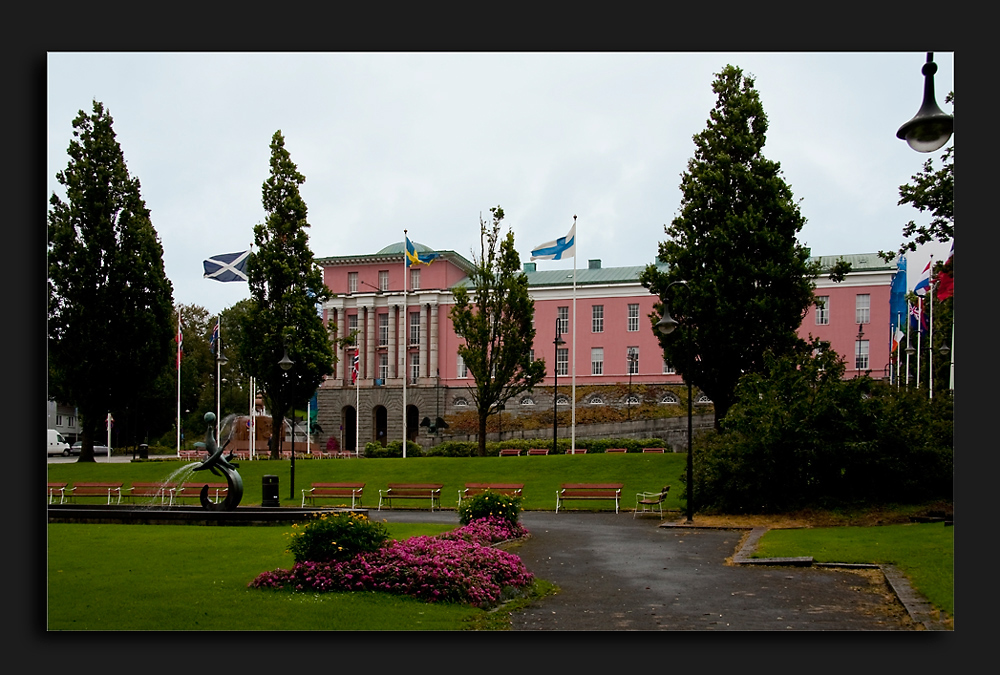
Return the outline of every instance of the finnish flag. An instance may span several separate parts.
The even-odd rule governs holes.
[[[203,261],[204,269],[203,277],[223,282],[241,281],[246,282],[248,278],[244,270],[250,251],[215,255]]]
[[[575,257],[575,222],[566,237],[563,237],[551,242],[544,243],[535,248],[531,252],[531,260],[541,259],[542,260],[559,260],[571,257]]]

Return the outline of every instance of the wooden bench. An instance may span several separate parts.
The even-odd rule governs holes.
[[[122,483],[96,482],[83,482],[76,483],[69,490],[69,496],[74,499],[78,497],[107,497],[107,504],[112,504],[112,497],[116,497],[115,503],[120,505]]]
[[[487,491],[491,491],[501,494],[521,497],[524,484],[504,483],[465,483],[465,490],[459,490],[459,494],[458,505],[460,506],[463,498],[469,498]]]
[[[637,493],[637,505],[633,517],[639,512],[640,506],[642,507],[642,513],[653,512],[655,506],[658,510],[662,521],[662,505],[665,500],[670,489],[669,485],[663,487],[661,491],[652,493],[648,492]]]
[[[616,515],[619,511],[620,495],[623,484],[619,483],[563,483],[557,494],[556,514],[564,500],[614,500]]]
[[[188,461],[198,461],[202,460],[206,458],[205,452],[196,450],[181,450],[179,455],[181,460]]]
[[[662,454],[665,452],[664,448],[643,448],[642,452],[645,453],[651,453]]]
[[[378,511],[382,508],[383,500],[391,508],[392,499],[430,499],[431,511],[433,511],[435,499],[440,509],[440,494],[443,484],[417,483],[389,483],[386,490],[379,490],[379,502]]]
[[[575,450],[571,450],[564,454],[574,455],[575,454],[587,454],[587,449],[585,448],[576,448]]]
[[[548,455],[549,451],[547,448],[545,449],[532,448],[527,451],[527,455],[532,456],[537,455],[541,456],[542,455]]]
[[[605,450],[605,453],[627,453],[627,449],[625,448],[610,448]]]
[[[61,504],[65,502],[65,491],[68,483],[50,482],[47,485],[47,491],[48,503],[51,504],[57,495],[59,498],[59,503]]]
[[[320,482],[311,483],[311,488],[302,490],[302,506],[304,508],[308,499],[314,506],[317,499],[351,499],[351,509],[361,505],[365,483],[330,483]]]
[[[498,452],[500,457],[509,456],[520,456],[520,449],[502,449]]]
[[[228,495],[228,483],[186,483],[174,488],[170,493],[170,505],[182,499],[196,499],[200,501],[201,489],[207,484],[209,488],[208,495],[213,502],[218,503],[224,500]]]
[[[122,494],[125,498],[130,499],[133,503],[138,499],[159,500],[161,504],[169,501],[169,495],[175,489],[176,485],[175,483],[135,482]]]

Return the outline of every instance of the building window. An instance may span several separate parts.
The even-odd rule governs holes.
[[[384,383],[388,378],[388,355],[385,353],[379,353],[379,377]]]
[[[602,333],[604,326],[604,309],[603,305],[592,305],[592,333]]]
[[[352,314],[348,316],[348,334],[351,340],[350,345],[353,346],[358,346],[358,337],[357,333],[358,327],[358,314]]]
[[[358,287],[358,272],[348,272],[348,293],[357,293]]]
[[[858,294],[856,297],[856,324],[866,324],[870,322],[870,295],[866,294]]]
[[[468,401],[464,398],[459,397],[455,399],[453,405],[456,407],[468,407]]]
[[[628,332],[639,332],[639,303],[630,303],[628,306],[628,326],[627,328]]]
[[[569,310],[568,306],[557,308],[558,328],[558,332],[561,334],[565,334],[569,332],[569,327],[568,320]]]
[[[711,399],[704,394],[698,396],[695,402],[696,405],[713,405]]]
[[[410,269],[410,290],[420,290],[420,268]]]
[[[410,361],[411,382],[416,382],[419,376],[420,366],[420,357],[419,352],[414,352],[410,354],[411,363]]]
[[[420,344],[420,312],[410,312],[410,337],[409,344],[415,346]]]
[[[605,400],[599,395],[593,395],[589,401],[591,405],[603,405]]]
[[[389,290],[389,270],[380,270],[378,274],[379,274],[379,290],[384,292]]]
[[[816,325],[829,325],[829,296],[818,296],[816,299],[816,319],[815,321]]]
[[[663,371],[662,369],[663,374],[675,374],[676,372],[675,368],[665,360],[663,360]]]
[[[568,406],[570,403],[569,399],[564,395],[559,395],[556,400],[556,405]]]
[[[536,361],[535,360],[535,353],[533,348],[529,350],[529,360],[532,362]]]
[[[556,363],[556,374],[563,376],[568,375],[569,350],[566,348],[557,348]]]
[[[592,375],[603,375],[603,348],[599,347],[591,348]]]
[[[636,395],[632,394],[627,396],[625,400],[626,406],[635,406],[640,405],[640,400]]]
[[[675,404],[679,403],[679,399],[675,394],[668,392],[660,399],[660,404]]]
[[[457,354],[457,378],[468,378],[468,370],[463,358],[461,354]]]
[[[525,406],[533,406],[535,405],[535,401],[530,397],[525,397],[520,400],[520,405]]]
[[[867,370],[869,367],[869,340],[858,340],[856,343],[856,351],[855,355],[856,365],[856,369],[861,370]]]
[[[626,358],[627,362],[627,374],[634,375],[639,374],[639,348],[634,346],[627,348]]]
[[[379,346],[387,346],[389,341],[389,313],[382,313],[378,315],[379,327]]]

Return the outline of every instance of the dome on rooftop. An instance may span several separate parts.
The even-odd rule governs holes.
[[[400,241],[389,245],[378,251],[378,254],[402,254],[405,250],[405,241]],[[433,249],[422,244],[411,240],[411,242],[417,252],[433,252]]]

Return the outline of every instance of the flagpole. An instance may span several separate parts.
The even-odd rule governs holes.
[[[576,315],[577,311],[577,305],[576,301],[577,297],[576,279],[577,261],[578,254],[576,250],[575,241],[576,233],[575,229],[577,216],[574,214],[574,253],[573,257],[574,261],[573,282],[573,305],[572,314],[573,318],[572,337],[572,364],[573,362],[571,396],[572,401],[571,426],[571,453],[575,455],[575,429],[576,419],[575,415],[576,403],[576,349],[577,341],[576,337],[577,319]]]
[[[177,345],[177,361],[176,365],[177,373],[177,436],[176,440],[177,444],[176,450],[178,459],[180,458],[181,440],[181,407],[180,403],[181,375],[180,371],[182,350],[182,329],[180,309],[178,308],[177,314],[178,322]]]
[[[406,459],[407,441],[407,431],[406,427],[407,417],[407,392],[406,387],[408,376],[407,377],[408,344],[409,340],[408,338],[409,322],[407,302],[408,272],[408,231],[404,229],[404,257],[403,313],[402,320],[404,328],[403,333],[403,367],[402,377],[403,381],[402,394],[402,424],[403,434],[402,457]]]
[[[910,381],[910,355],[909,350],[911,346],[910,339],[912,321],[911,304],[907,300],[907,320],[908,328],[906,332],[907,345],[906,356],[906,379],[905,383],[907,387],[909,387]]]
[[[217,318],[217,323],[219,330],[216,340],[216,352],[215,356],[216,368],[216,424],[215,429],[216,443],[219,443],[220,439],[221,413],[221,384],[220,380],[221,368],[220,360],[222,339],[221,336],[221,314]]]
[[[254,460],[255,440],[255,435],[254,384],[254,379],[251,375],[249,390],[249,416],[247,428],[248,428],[248,456],[250,460]]]
[[[359,376],[355,378],[356,390],[356,423],[355,425],[356,429],[355,433],[356,441],[356,457],[359,457],[359,435],[360,431],[359,427],[360,419],[360,378]]]
[[[928,290],[929,304],[929,354],[928,363],[929,385],[929,398],[933,399],[933,309],[933,295],[935,283],[932,281],[929,286]],[[933,261],[933,256],[931,256],[931,264]]]
[[[918,331],[917,362],[916,385],[918,389],[920,385],[920,367],[921,357],[922,333],[922,318],[923,320],[922,311],[923,313],[922,304],[922,298],[918,298]]]

